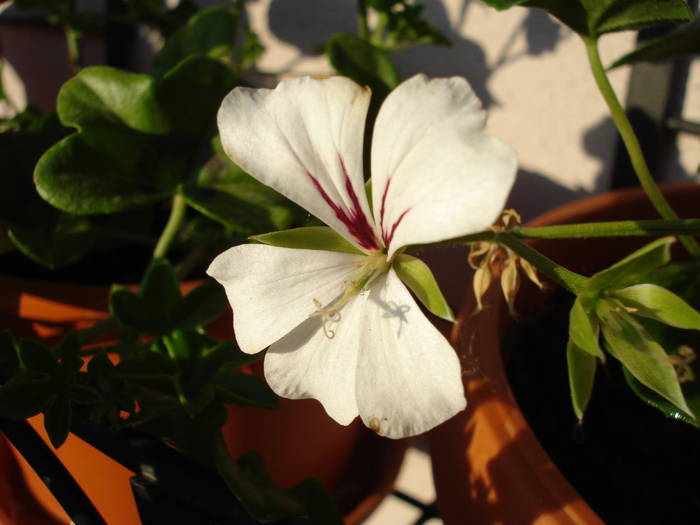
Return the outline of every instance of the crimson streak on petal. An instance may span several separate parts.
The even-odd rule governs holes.
[[[379,225],[384,246],[388,247],[398,226],[404,217],[410,211],[409,207],[401,213],[396,221],[394,222],[389,230],[385,229],[384,224],[385,205],[388,192],[392,179],[390,176],[387,180],[384,190],[382,194],[380,209],[380,223]]]
[[[334,212],[337,218],[347,227],[349,232],[357,241],[361,247],[367,250],[376,250],[380,248],[373,230],[361,208],[358,197],[355,192],[345,166],[342,156],[339,155],[340,164],[343,171],[345,182],[345,188],[352,203],[352,209],[347,210],[341,205],[334,202],[327,193],[314,175],[307,171],[307,175],[310,179],[321,196]]]

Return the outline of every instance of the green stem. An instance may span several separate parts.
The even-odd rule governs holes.
[[[584,289],[587,279],[586,277],[571,271],[559,265],[519,239],[510,232],[503,232],[497,235],[496,241],[512,250],[551,278],[577,296]]]
[[[677,235],[700,235],[700,219],[688,219],[666,220],[634,220],[599,222],[533,227],[521,227],[508,231],[511,235],[523,239],[560,239],[606,237],[650,236]],[[498,235],[490,229],[456,238],[429,244],[413,245],[408,248],[407,252],[414,253],[435,247],[457,246],[482,241],[493,241]]]
[[[616,237],[641,236],[686,235],[700,235],[700,219],[680,219],[678,220],[636,220],[601,222],[533,227],[524,227],[513,230],[512,234],[520,238],[558,239],[569,238]]]
[[[75,0],[68,0],[65,11],[62,16],[63,20],[64,30],[69,68],[74,75],[80,71],[82,63],[80,48],[80,31],[73,27],[73,20],[76,10]]]
[[[367,11],[366,0],[358,0],[357,3],[358,30],[358,35],[362,40],[367,40],[369,36],[369,29],[367,19]]]
[[[177,233],[184,219],[187,206],[185,201],[178,188],[178,191],[173,198],[170,215],[167,223],[158,241],[153,253],[153,259],[164,258]]]
[[[642,152],[640,145],[626,114],[617,97],[608,79],[605,69],[602,64],[600,57],[596,38],[588,37],[582,37],[585,43],[592,72],[599,89],[610,110],[611,114],[628,152],[633,167],[640,183],[655,208],[664,219],[678,219],[677,215],[665,199],[654,181]],[[700,259],[700,247],[695,240],[689,237],[681,237],[681,241],[691,255]]]

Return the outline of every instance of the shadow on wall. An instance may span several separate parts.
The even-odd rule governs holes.
[[[529,10],[522,21],[509,37],[493,63],[489,65],[485,52],[480,43],[461,34],[472,0],[459,0],[459,14],[454,24],[450,21],[445,4],[451,0],[419,0],[425,7],[425,15],[432,25],[445,34],[452,43],[452,48],[432,46],[418,46],[396,53],[394,59],[400,74],[405,78],[420,72],[433,76],[462,75],[469,79],[472,86],[486,108],[495,103],[488,89],[489,79],[496,69],[525,56],[540,55],[555,49],[561,37],[560,26],[541,10]],[[305,56],[316,56],[321,54],[328,38],[337,33],[356,33],[356,15],[354,2],[347,0],[272,0],[269,6],[268,21],[270,31],[279,39],[295,47]],[[524,33],[527,49],[513,53],[512,49],[520,33]]]

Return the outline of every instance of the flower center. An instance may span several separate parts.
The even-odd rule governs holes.
[[[386,254],[379,250],[375,250],[370,253],[359,267],[353,279],[344,281],[341,288],[342,294],[326,306],[316,299],[313,299],[313,303],[316,309],[309,317],[320,316],[324,333],[327,338],[331,339],[335,337],[335,331],[332,326],[340,322],[341,318],[340,310],[344,304],[348,302],[351,298],[367,290],[375,280],[388,270],[390,266]]]

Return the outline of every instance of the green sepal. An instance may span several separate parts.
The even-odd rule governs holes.
[[[372,91],[379,99],[383,99],[400,81],[400,77],[387,52],[380,48],[368,42],[353,35],[342,34],[334,36],[327,42],[326,53],[331,64],[338,73],[348,77],[361,85],[370,87]]]
[[[331,228],[322,226],[311,226],[279,231],[250,237],[251,240],[278,247],[304,249],[334,251],[364,255],[366,254],[353,245]]]
[[[648,244],[606,269],[593,275],[587,282],[587,289],[593,292],[618,289],[632,284],[636,284],[642,276],[670,261],[670,246],[676,239],[672,237],[664,237]]]
[[[614,291],[612,295],[621,301],[626,307],[631,308],[630,312],[635,315],[647,317],[678,328],[700,330],[700,313],[682,299],[664,287],[652,284],[638,284]]]
[[[579,421],[582,421],[584,413],[590,400],[593,388],[597,363],[596,357],[588,352],[583,350],[570,339],[567,345],[567,357],[568,373],[572,404],[575,414]]]
[[[652,39],[644,42],[633,51],[616,60],[609,68],[613,69],[622,65],[650,61],[665,60],[673,60],[700,54],[700,16],[696,16],[693,21],[677,28],[662,37]]]
[[[614,323],[609,323],[605,318],[602,325],[602,329],[605,342],[611,354],[622,363],[627,370],[641,383],[669,401],[692,417],[695,417],[685,399],[675,370],[663,348],[651,338],[644,328],[626,315],[620,313]]]
[[[578,350],[587,352],[589,355],[605,360],[604,354],[600,348],[598,341],[599,337],[598,325],[588,313],[579,298],[577,297],[570,312],[569,323],[569,331],[570,345],[574,344]]]
[[[410,289],[428,310],[439,317],[454,323],[455,318],[453,313],[442,293],[430,269],[424,262],[417,258],[406,254],[399,254],[394,257],[393,267],[400,278]]]

